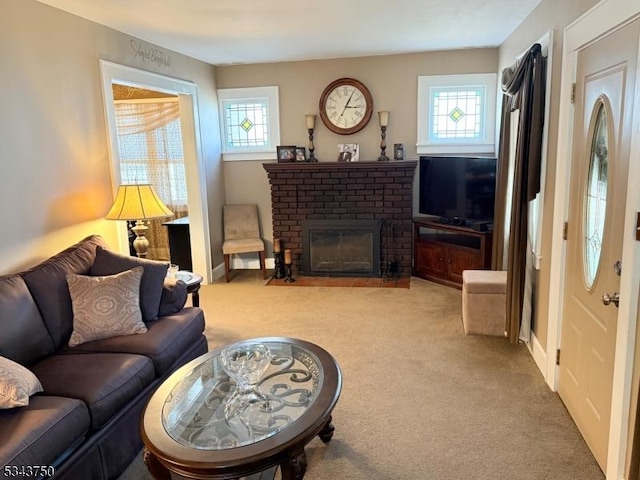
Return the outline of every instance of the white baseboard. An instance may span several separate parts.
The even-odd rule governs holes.
[[[214,280],[218,278],[223,278],[225,273],[224,272],[224,264],[222,263],[213,268],[212,273],[212,277]]]
[[[531,341],[527,345],[530,352],[537,366],[546,380],[547,362],[547,354],[544,350],[542,346],[533,332],[531,332]]]
[[[235,256],[233,257],[231,264],[231,269],[260,269],[260,263],[258,258],[252,259],[245,259]],[[265,267],[268,269],[274,269],[274,258],[265,258]]]

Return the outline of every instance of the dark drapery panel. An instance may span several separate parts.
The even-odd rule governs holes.
[[[505,217],[506,213],[506,204],[509,176],[510,138],[511,134],[511,124],[510,120],[511,110],[509,97],[504,95],[502,101],[501,126],[499,141],[499,153],[497,161],[496,195],[495,199],[494,214],[492,252],[492,270],[503,270]]]
[[[528,221],[528,202],[534,199],[540,188],[540,177],[545,95],[546,60],[542,55],[540,44],[534,44],[524,56],[513,65],[504,69],[502,73],[502,89],[504,93],[503,122],[501,128],[500,157],[506,161],[509,157],[510,112],[519,111],[517,139],[514,163],[511,216],[510,215],[506,306],[506,323],[508,336],[511,343],[518,344],[521,318],[524,299],[524,292],[526,265]],[[502,170],[507,169],[508,163],[502,163]]]

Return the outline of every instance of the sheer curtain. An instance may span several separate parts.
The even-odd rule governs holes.
[[[170,260],[167,230],[161,223],[188,215],[186,182],[178,98],[164,99],[115,101],[116,125],[120,160],[121,180],[123,184],[142,183],[151,183],[162,200],[175,214],[173,218],[150,220],[149,225],[150,229],[148,235],[150,245],[148,258],[160,260]]]

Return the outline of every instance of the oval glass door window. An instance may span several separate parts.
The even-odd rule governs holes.
[[[586,195],[584,243],[584,264],[585,280],[588,288],[592,287],[599,268],[601,255],[607,203],[608,177],[608,155],[609,147],[608,143],[607,114],[604,102],[600,99],[595,106],[591,134],[590,162]]]

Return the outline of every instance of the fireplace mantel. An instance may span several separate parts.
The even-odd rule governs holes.
[[[365,170],[386,171],[396,171],[409,170],[413,173],[418,162],[414,160],[412,161],[394,161],[386,162],[370,161],[348,162],[294,162],[272,163],[263,163],[264,169],[268,172],[308,171],[320,170],[339,171],[356,171]]]
[[[382,162],[372,161],[356,162],[319,162],[263,163],[271,185],[272,215],[274,238],[280,238],[284,248],[291,249],[294,273],[302,272],[302,223],[308,219],[378,219],[382,221],[381,255],[382,271],[403,277],[410,277],[412,258],[412,218],[413,180],[417,161]]]

